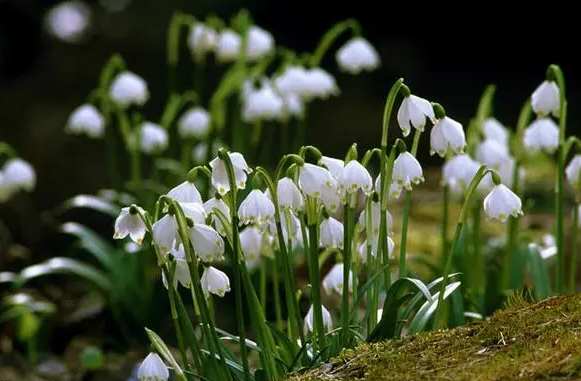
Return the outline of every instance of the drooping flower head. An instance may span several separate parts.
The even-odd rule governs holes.
[[[341,69],[352,74],[359,74],[362,70],[372,71],[378,68],[380,64],[379,55],[373,46],[365,39],[361,37],[355,37],[350,40],[337,51],[336,56],[337,63]]]
[[[209,163],[212,170],[212,184],[216,189],[220,195],[224,195],[230,191],[230,186],[225,162],[217,156],[216,158]],[[247,175],[253,171],[247,164],[242,154],[235,152],[229,153],[226,154],[230,157],[234,171],[235,184],[238,189],[244,189],[246,186]]]

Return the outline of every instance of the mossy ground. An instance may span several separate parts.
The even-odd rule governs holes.
[[[347,350],[339,358],[303,374],[292,376],[289,381],[358,380],[375,381],[420,380],[465,380],[478,381],[503,380],[581,380],[581,295],[565,297],[555,297],[533,304],[519,303],[508,309],[498,312],[488,320],[453,329],[428,332],[399,339],[372,344],[363,344],[353,350]]]

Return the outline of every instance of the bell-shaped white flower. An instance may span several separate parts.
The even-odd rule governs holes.
[[[336,248],[343,249],[344,231],[343,224],[334,218],[330,217],[323,220],[320,226],[320,245],[325,248]]]
[[[285,208],[293,210],[298,211],[302,210],[304,206],[304,199],[302,194],[294,182],[288,177],[284,177],[278,181],[277,186],[277,198],[278,204],[281,209],[285,209]]]
[[[344,199],[339,188],[338,182],[334,179],[330,182],[325,184],[321,189],[321,194],[319,198],[327,210],[331,213],[337,212],[343,203]]]
[[[281,119],[284,114],[284,102],[280,95],[276,93],[268,81],[263,81],[262,86],[257,90],[249,89],[244,99],[242,113],[242,119],[247,122],[250,123],[260,120],[272,120]]]
[[[365,39],[361,37],[355,37],[350,40],[337,51],[336,56],[337,63],[341,69],[352,74],[359,74],[362,70],[372,71],[378,68],[380,64],[380,59],[378,54],[374,47]]]
[[[307,70],[303,67],[290,65],[284,69],[282,73],[274,78],[274,86],[276,87],[277,91],[284,95],[293,94],[303,95],[308,92],[308,88],[309,78]]]
[[[437,153],[440,157],[444,157],[450,148],[454,153],[462,153],[466,145],[466,140],[462,125],[456,121],[446,116],[437,120],[432,129],[430,135],[430,154]]]
[[[269,54],[274,51],[275,46],[274,39],[272,34],[261,28],[257,26],[253,25],[248,29],[246,58],[251,61],[255,61]]]
[[[435,117],[433,107],[429,101],[420,97],[413,95],[405,97],[401,104],[397,114],[397,120],[404,136],[408,136],[412,127],[413,127],[420,131],[423,131],[426,124],[426,119],[434,120]]]
[[[299,187],[306,195],[314,197],[320,197],[324,187],[330,187],[335,183],[335,179],[327,169],[306,162],[299,170]]]
[[[195,252],[201,260],[208,263],[210,262],[223,260],[224,256],[224,242],[218,232],[208,225],[198,223],[194,225],[190,232],[190,239]]]
[[[185,216],[189,218],[196,224],[205,224],[206,219],[207,215],[203,206],[201,203],[193,202],[179,202],[180,206]]]
[[[256,223],[260,225],[268,222],[273,219],[275,210],[273,202],[260,190],[254,188],[241,203],[238,210],[238,214],[241,224],[252,224]]]
[[[293,93],[289,93],[285,95],[282,95],[283,105],[283,112],[282,116],[284,120],[284,118],[295,117],[299,119],[303,118],[304,112],[304,102],[301,97],[297,94]]]
[[[577,154],[573,158],[567,166],[565,172],[567,180],[574,189],[578,189],[580,183],[581,159],[581,155]]]
[[[508,146],[491,139],[487,139],[480,143],[476,152],[476,159],[491,168],[498,169],[507,162],[510,157]]]
[[[300,221],[297,216],[288,210],[286,210],[281,217],[281,224],[282,232],[285,244],[288,244],[290,238],[292,246],[303,246],[302,237],[301,225]],[[275,222],[270,222],[269,230],[273,237],[276,237],[278,233]],[[275,239],[274,244],[277,248],[279,243],[277,239]]]
[[[342,170],[338,178],[338,181],[340,189],[348,193],[355,192],[360,189],[367,194],[371,193],[373,189],[373,182],[371,176],[365,167],[355,160],[350,160]]]
[[[343,171],[345,165],[343,160],[329,157],[325,156],[322,156],[319,161],[319,165],[326,167],[335,179],[338,179]]]
[[[228,276],[223,272],[211,266],[205,268],[200,281],[202,289],[207,298],[210,293],[223,297],[225,293],[230,291],[230,284]]]
[[[65,129],[66,132],[75,135],[79,135],[84,134],[91,138],[102,138],[105,132],[105,122],[103,117],[96,107],[89,104],[85,104],[75,109],[68,118]]]
[[[304,326],[303,328],[306,334],[313,332],[314,328],[314,308],[312,304],[306,315],[304,319]],[[330,312],[321,304],[323,325],[326,331],[327,332],[331,331],[333,326],[332,319]]]
[[[549,153],[553,153],[557,149],[559,142],[559,128],[553,120],[549,118],[539,118],[525,129],[523,138],[524,142],[524,147],[529,150],[535,152],[541,150],[543,150]]]
[[[27,191],[32,191],[36,184],[36,173],[33,167],[25,160],[18,158],[12,158],[7,161],[2,169],[3,175],[3,186],[10,188],[13,190],[21,189]]]
[[[327,99],[332,95],[339,95],[339,89],[333,76],[321,68],[313,68],[309,70],[308,69],[305,83],[305,87],[300,95],[307,100],[315,98]]]
[[[535,113],[540,116],[547,116],[552,113],[555,117],[559,117],[560,105],[560,98],[559,89],[555,81],[545,81],[543,82],[536,88],[531,97],[531,105]]]
[[[178,248],[172,248],[170,252],[176,261],[173,285],[175,289],[179,283],[184,287],[190,287],[192,282],[188,264],[186,258],[185,252],[183,244],[179,244]],[[164,272],[162,272],[162,281],[166,290],[168,287],[168,280],[166,277]]]
[[[149,155],[159,153],[163,151],[168,147],[169,141],[167,130],[157,124],[149,122],[143,122],[136,132],[134,139],[138,139],[139,143],[139,147],[142,152]]]
[[[502,184],[500,184],[495,186],[491,192],[485,197],[483,205],[486,213],[489,218],[498,220],[505,223],[509,216],[517,217],[523,214],[521,199],[513,192],[509,188]]]
[[[225,62],[229,61],[233,61],[237,59],[239,55],[242,41],[240,36],[236,33],[230,29],[226,29],[221,32],[218,38],[216,49],[216,55],[219,60]]]
[[[381,207],[379,202],[372,201],[371,206],[371,224],[370,231],[373,237],[379,237],[381,218]],[[364,208],[359,216],[358,221],[358,228],[360,232],[366,231],[367,221],[366,209]],[[386,227],[388,234],[393,234],[393,220],[392,216],[390,212],[386,210]]]
[[[193,182],[185,181],[170,190],[166,195],[170,197],[179,202],[194,203],[203,203],[202,198],[196,186]]]
[[[391,200],[395,200],[395,199],[399,198],[400,195],[403,188],[397,184],[397,182],[392,181],[389,185],[387,193],[388,193],[388,198]],[[376,193],[380,194],[381,192],[381,175],[378,175],[375,181],[374,185],[374,189]],[[393,175],[392,178],[393,180]]]
[[[454,156],[443,165],[443,176],[442,183],[451,187],[457,185],[458,185],[461,192],[465,191],[481,166],[467,154],[459,154]]]
[[[207,136],[211,129],[211,121],[210,114],[204,109],[200,107],[193,107],[184,113],[179,119],[177,123],[178,127],[178,132],[181,138],[185,139],[189,138],[198,139],[202,139]]]
[[[362,263],[366,264],[367,260],[367,241],[363,241],[360,245],[357,246],[357,253]],[[387,241],[388,255],[391,260],[393,257],[393,253],[395,244],[392,238],[388,236]],[[371,245],[371,249],[370,253],[373,258],[375,258],[377,254],[378,237],[373,237]]]
[[[126,107],[133,105],[142,106],[149,100],[149,91],[146,83],[144,79],[134,73],[126,71],[117,75],[112,82],[109,89],[109,96],[113,102],[122,107]]]
[[[204,23],[196,22],[191,26],[190,32],[188,36],[187,43],[188,47],[193,55],[203,55],[210,51],[214,50],[216,46],[218,38],[216,31]]]
[[[230,186],[225,162],[216,156],[209,164],[212,169],[212,176],[211,180],[212,184],[216,189],[220,195],[224,195],[230,190]],[[247,174],[251,173],[252,169],[247,164],[242,154],[236,152],[228,153],[234,170],[234,180],[235,184],[238,189],[244,189],[246,186]]]
[[[259,228],[255,226],[250,226],[243,230],[240,234],[240,238],[241,248],[244,255],[245,259],[249,261],[256,261],[265,250],[264,239],[263,234]]]
[[[169,378],[169,372],[167,367],[163,361],[160,356],[155,353],[151,352],[143,361],[139,367],[137,377],[139,381],[167,381]]]
[[[322,284],[323,288],[327,294],[333,293],[333,291],[341,295],[343,291],[343,277],[344,267],[343,263],[339,263],[334,265],[327,275],[323,279]],[[353,274],[351,270],[349,272],[349,277],[348,288],[349,292],[352,292],[352,282]]]
[[[222,236],[226,236],[227,228],[216,215],[216,210],[222,213],[229,223],[231,218],[230,215],[230,210],[227,204],[222,199],[218,199],[214,197],[204,203],[203,206],[207,214],[212,216],[212,220],[214,225],[216,229]]]
[[[408,152],[404,152],[399,154],[394,163],[393,170],[392,181],[400,187],[408,190],[412,190],[412,183],[417,184],[424,181],[423,171],[421,166],[415,157]]]
[[[139,207],[124,207],[115,221],[113,239],[122,239],[129,235],[132,241],[138,244],[141,244],[147,231],[147,228],[140,216],[139,212],[143,213],[143,209]]]
[[[489,139],[494,140],[503,145],[506,146],[508,145],[509,134],[507,130],[497,119],[493,118],[489,118],[484,121],[482,128],[482,131],[485,139]]]
[[[152,234],[154,243],[156,244],[162,254],[165,254],[169,252],[173,246],[174,242],[178,237],[178,228],[177,223],[174,217],[169,214],[167,214],[155,222],[152,227]]]
[[[72,0],[61,2],[54,6],[45,13],[45,26],[48,32],[53,36],[67,43],[77,43],[82,42],[91,23],[91,9],[87,3]]]

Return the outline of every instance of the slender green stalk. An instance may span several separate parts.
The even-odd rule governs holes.
[[[261,256],[260,261],[260,278],[259,293],[260,303],[263,309],[267,308],[266,307],[266,300],[267,278],[267,265],[266,261],[267,259]]]
[[[175,332],[178,343],[178,346],[181,358],[185,368],[189,371],[189,363],[186,354],[182,331],[179,321],[179,316],[176,307],[175,292],[174,283],[175,271],[167,271],[169,279],[166,274],[166,279],[168,279],[168,292],[169,297],[171,314]]]
[[[307,122],[308,116],[308,105],[305,104],[303,113],[302,117],[296,120],[296,131],[294,136],[293,144],[291,148],[294,152],[298,151],[301,146],[305,143],[306,139]]]
[[[273,292],[275,312],[276,324],[277,328],[281,330],[283,329],[283,323],[281,303],[280,292],[280,282],[276,257],[270,261],[272,266],[273,281]],[[289,326],[291,323],[289,320]]]
[[[309,221],[308,225],[309,243],[309,253],[308,258],[310,277],[312,302],[313,306],[314,324],[314,333],[317,339],[313,341],[313,344],[317,343],[317,347],[319,351],[323,351],[326,345],[325,336],[325,330],[323,322],[322,312],[321,295],[320,291],[321,285],[320,273],[318,260],[319,250],[319,242],[318,227],[316,222]]]
[[[473,205],[471,217],[472,217],[472,236],[473,258],[473,265],[470,270],[471,272],[471,278],[473,278],[474,290],[478,296],[485,288],[484,280],[485,280],[484,274],[485,268],[484,266],[481,248],[481,236],[480,232],[481,214],[481,209],[480,200],[476,200]]]
[[[579,223],[579,208],[581,204],[577,203],[574,205],[570,239],[570,257],[571,255],[569,270],[570,270],[569,277],[569,292],[572,293],[576,292],[576,283],[577,261],[577,251]]]
[[[346,348],[350,346],[350,334],[349,327],[351,310],[349,300],[349,284],[351,284],[350,273],[350,268],[352,261],[352,244],[351,237],[352,239],[351,231],[352,233],[351,225],[354,212],[350,205],[346,204],[344,208],[344,216],[343,220],[344,234],[343,261],[343,282],[341,312],[341,320],[342,324],[341,337],[343,347]]]
[[[448,253],[448,225],[449,215],[450,193],[448,185],[444,185],[442,195],[442,210],[441,233],[441,238],[440,242],[441,246],[441,254],[442,264],[444,264],[446,257],[446,253]]]
[[[179,61],[180,43],[180,33],[183,27],[191,27],[195,20],[192,16],[180,12],[176,12],[172,16],[166,39],[168,74],[168,94],[172,94],[176,90],[177,82],[176,78],[177,78],[176,72]]]
[[[342,34],[347,31],[351,29],[355,35],[359,35],[361,32],[359,23],[353,19],[349,19],[338,23],[326,32],[326,33],[321,39],[316,49],[311,58],[309,63],[311,67],[315,67],[319,66],[325,54],[330,48],[335,40]]]

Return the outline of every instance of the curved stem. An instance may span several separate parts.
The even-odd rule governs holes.
[[[183,27],[190,27],[195,21],[194,17],[180,12],[176,12],[172,16],[166,39],[167,49],[168,78],[169,94],[173,93],[176,89],[176,71],[179,60],[179,56],[180,46],[179,47],[180,33]]]
[[[108,89],[111,82],[114,76],[119,72],[125,69],[125,62],[119,54],[115,54],[111,56],[103,68],[100,75],[99,85],[99,89],[102,95],[107,94]]]
[[[321,39],[315,51],[311,57],[309,63],[311,67],[316,67],[320,65],[323,58],[325,54],[330,48],[335,40],[342,34],[347,31],[351,29],[355,35],[359,35],[361,32],[359,23],[354,19],[349,19],[344,21],[337,24],[326,32],[326,33]]]

